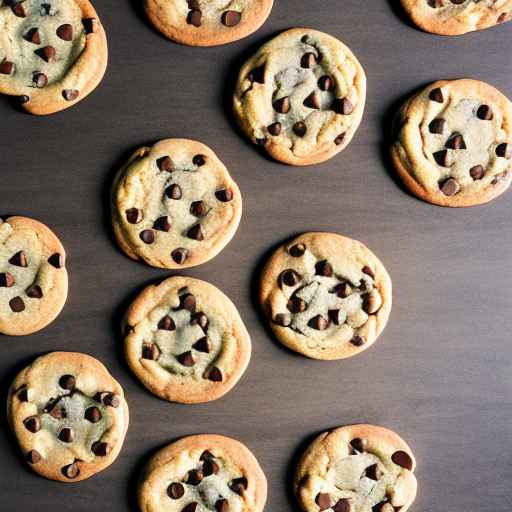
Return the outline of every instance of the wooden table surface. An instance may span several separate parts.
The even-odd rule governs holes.
[[[15,111],[5,98],[0,98],[1,215],[19,214],[33,217],[49,225],[60,237],[69,254],[70,294],[63,312],[51,326],[29,337],[1,337],[0,376],[3,398],[15,373],[38,355],[55,350],[82,351],[101,359],[125,388],[132,419],[123,450],[114,465],[88,481],[69,485],[47,481],[29,472],[6,425],[4,407],[0,417],[0,508],[1,512],[136,511],[135,488],[142,465],[153,451],[182,436],[199,433],[221,433],[240,439],[254,451],[269,480],[268,512],[298,511],[289,485],[296,459],[313,435],[330,428],[360,421],[396,429],[414,449],[418,462],[419,495],[411,510],[421,512],[453,511],[508,512],[511,506],[512,388],[512,268],[511,191],[486,206],[454,210],[431,206],[410,196],[399,184],[386,156],[391,115],[401,101],[417,88],[437,79],[471,77],[488,81],[512,98],[512,23],[463,37],[445,38],[420,32],[409,24],[394,1],[327,0],[307,1],[277,0],[268,22],[253,36],[226,46],[207,49],[184,47],[165,40],[144,20],[139,0],[95,3],[109,36],[110,64],[101,86],[87,99],[65,113],[39,118]],[[195,137],[214,148],[242,189],[245,210],[239,230],[231,244],[213,261],[184,273],[213,282],[235,302],[253,338],[253,356],[247,372],[234,390],[219,401],[199,406],[172,405],[149,394],[127,368],[118,331],[120,319],[135,293],[143,286],[172,273],[131,262],[114,244],[110,229],[108,194],[114,172],[134,148],[167,137]],[[367,110],[354,140],[345,151],[325,164],[306,168],[290,168],[266,159],[236,129],[228,106],[240,64],[270,37],[292,26],[308,26],[330,33],[345,42],[362,62],[368,77]],[[335,362],[316,362],[286,351],[273,339],[257,307],[257,283],[261,266],[272,249],[291,236],[307,230],[331,230],[362,240],[379,256],[394,279],[394,305],[388,326],[373,348],[352,359]]]

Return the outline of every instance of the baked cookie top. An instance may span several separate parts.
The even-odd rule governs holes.
[[[421,199],[438,205],[455,207],[470,206],[487,202],[501,194],[509,187],[512,177],[510,172],[512,153],[512,103],[494,87],[476,80],[464,79],[433,83],[407,101],[396,118],[396,140],[392,147],[392,158],[400,176],[408,188]]]
[[[485,29],[510,20],[512,16],[512,0],[402,0],[403,5],[411,18],[419,27],[426,31],[442,35],[458,35],[477,30]]]
[[[49,114],[66,108],[82,99],[94,89],[104,74],[107,62],[107,45],[104,30],[94,9],[88,0],[3,0],[0,9],[0,93],[18,96],[24,109],[34,114]]]
[[[147,15],[154,26],[165,36],[179,43],[194,46],[215,46],[235,41],[243,38],[256,31],[265,21],[269,15],[273,4],[273,0],[145,0],[144,4]]]
[[[222,292],[212,285],[201,280],[185,277],[170,277],[157,286],[152,285],[144,289],[130,307],[126,316],[125,352],[129,366],[148,389],[158,396],[167,400],[185,403],[207,402],[219,398],[229,391],[238,381],[248,365],[251,351],[250,337],[235,306]]]
[[[121,387],[99,361],[85,354],[66,352],[54,352],[38,358],[17,375],[10,389],[8,399],[8,419],[22,451],[31,468],[45,478],[66,482],[83,480],[106,468],[115,460],[123,444],[129,421],[128,409]]]
[[[139,505],[142,512],[164,511],[169,512],[205,512],[214,510],[218,512],[262,512],[266,501],[267,491],[267,484],[265,476],[255,457],[243,444],[230,438],[217,435],[196,435],[181,439],[156,453],[150,461],[143,474],[139,488]]]
[[[210,260],[226,246],[237,230],[242,212],[242,198],[238,187],[223,164],[211,149],[197,141],[182,139],[169,139],[158,142],[151,148],[144,147],[136,151],[118,174],[114,184],[112,196],[112,215],[115,234],[121,248],[132,258],[160,268],[185,268],[195,266]]]
[[[276,250],[267,263],[261,275],[260,301],[278,339],[290,349],[312,358],[330,360],[350,357],[368,348],[376,339],[385,327],[391,310],[392,290],[391,280],[383,265],[372,252],[361,243],[334,233],[313,232],[303,234]]]
[[[417,482],[413,473],[416,464],[411,449],[396,433],[386,429],[370,425],[354,425],[340,428],[322,434],[308,447],[301,460],[296,471],[294,483],[296,495],[303,510],[307,512],[329,511],[340,512],[406,512],[416,497]]]
[[[63,308],[68,293],[68,275],[65,267],[66,257],[65,251],[61,243],[52,231],[42,223],[25,217],[11,217],[4,221],[0,220],[0,332],[9,335],[24,335],[33,333],[43,328],[53,321]]]
[[[261,47],[257,53],[247,61],[240,71],[234,97],[234,112],[239,124],[248,137],[255,143],[262,146],[275,159],[291,165],[307,165],[322,162],[330,158],[348,145],[360,123],[364,109],[366,90],[366,79],[362,67],[348,47],[330,35],[307,28],[295,28],[282,33]]]

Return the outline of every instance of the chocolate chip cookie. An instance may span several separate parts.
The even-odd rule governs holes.
[[[179,43],[194,46],[215,46],[235,41],[244,38],[257,30],[265,21],[269,15],[273,4],[273,0],[145,0],[144,4],[147,15],[154,26],[165,36]]]
[[[278,339],[290,349],[315,359],[331,360],[350,357],[368,348],[378,337],[387,323],[392,304],[392,287],[390,278],[383,265],[371,251],[361,243],[337,234],[313,232],[303,234],[278,249],[267,262],[261,277],[260,300],[264,310]]]
[[[402,0],[402,4],[414,22],[425,31],[443,35],[458,35],[477,30],[485,29],[510,20],[512,16],[512,0]]]
[[[18,374],[11,387],[8,397],[8,418],[25,459],[32,469],[43,477],[64,482],[74,482],[87,479],[110,465],[120,452],[128,426],[129,416],[122,389],[99,361],[85,354],[66,352],[54,352],[38,358]]]
[[[39,115],[50,114],[67,108],[84,98],[98,85],[104,74],[107,63],[107,46],[106,35],[95,10],[88,0],[4,0],[0,2],[0,93],[17,96],[22,107],[30,113]]]
[[[251,343],[249,335],[235,306],[222,292],[212,285],[201,280],[185,277],[170,277],[157,286],[152,285],[144,289],[128,310],[124,327],[125,337],[125,352],[130,368],[150,391],[166,400],[184,403],[208,402],[219,398],[233,388],[244,372],[250,359]]]
[[[145,147],[136,151],[118,174],[114,183],[112,195],[112,211],[113,227],[118,243],[128,256],[136,260],[142,260],[155,267],[166,268],[187,268],[207,262],[219,253],[229,242],[238,228],[242,211],[242,201],[240,192],[224,165],[210,148],[197,141],[182,139],[168,139],[159,142],[151,148]]]
[[[421,199],[437,205],[455,207],[471,206],[487,202],[503,193],[510,185],[512,177],[511,169],[512,147],[512,104],[506,97],[493,87],[480,81],[465,79],[464,80],[440,81],[430,85],[407,101],[397,116],[395,124],[396,137],[391,150],[393,161],[400,176],[409,190]]]
[[[282,33],[264,45],[242,68],[239,75],[234,97],[234,113],[241,128],[254,143],[263,147],[275,159],[291,165],[308,165],[322,162],[329,159],[348,145],[360,123],[364,109],[366,90],[365,74],[360,64],[349,48],[332,36],[308,28],[295,28]]]
[[[355,425],[340,428],[321,434],[307,449],[298,465],[294,481],[295,492],[302,509],[306,512],[330,511],[335,512],[406,512],[414,501],[416,494],[417,482],[413,473],[416,464],[411,449],[397,434],[387,429],[370,425]]]
[[[266,501],[267,491],[266,478],[255,457],[243,444],[230,438],[218,435],[194,435],[175,442],[156,453],[150,461],[142,476],[138,495],[141,512],[152,512],[158,510],[173,512],[201,512],[206,511],[229,512],[262,512]]]
[[[67,298],[68,286],[68,277],[65,265],[66,255],[62,244],[53,232],[43,224],[32,219],[16,216],[0,222],[0,332],[9,335],[24,335],[33,333],[45,327],[55,319],[62,309]]]

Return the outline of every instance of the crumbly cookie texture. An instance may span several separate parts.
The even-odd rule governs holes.
[[[128,310],[125,323],[125,352],[129,366],[148,389],[158,396],[167,400],[185,403],[207,402],[221,397],[234,387],[244,372],[249,362],[251,350],[250,338],[235,306],[222,292],[212,285],[201,280],[185,277],[170,277],[157,286],[152,285],[143,290]]]
[[[194,46],[212,46],[224,44],[244,38],[257,30],[266,20],[269,15],[273,5],[273,0],[145,0],[144,4],[147,15],[154,26],[165,36],[179,43]]]
[[[373,253],[361,243],[337,234],[313,232],[303,234],[277,249],[265,266],[261,277],[260,300],[265,313],[277,338],[290,349],[312,358],[328,360],[350,357],[366,349],[375,341],[386,325],[390,313],[392,300],[392,287],[390,277],[382,264]]]
[[[425,31],[443,35],[458,35],[477,30],[485,29],[509,21],[512,17],[512,0],[402,0],[402,4],[414,22]]]
[[[242,198],[237,184],[233,181],[224,165],[210,148],[197,141],[182,139],[168,139],[159,142],[151,148],[144,147],[136,151],[117,175],[112,192],[112,211],[113,227],[118,243],[128,256],[136,260],[142,260],[153,266],[163,268],[185,268],[202,264],[216,256],[230,241],[238,228],[242,212]]]
[[[512,132],[512,104],[506,97],[492,86],[476,80],[465,79],[435,82],[407,101],[398,114],[395,125],[396,139],[391,148],[393,162],[400,176],[410,191],[423,200],[442,206],[459,207],[470,206],[488,202],[503,193],[511,184]]]
[[[262,146],[275,159],[291,165],[308,165],[323,162],[342,150],[348,145],[359,125],[363,114],[366,91],[366,79],[362,67],[348,47],[330,35],[307,28],[294,28],[281,34],[264,45],[242,68],[239,75],[234,97],[234,113],[241,128],[254,143]]]
[[[8,418],[12,429],[15,434],[26,461],[34,471],[46,478],[66,482],[74,482],[86,479],[109,466],[119,454],[127,431],[129,418],[128,409],[122,389],[99,361],[85,354],[66,352],[54,352],[38,358],[18,374],[11,387],[8,398]]]
[[[370,425],[354,425],[340,428],[322,434],[309,446],[298,465],[294,481],[295,492],[302,509],[307,512],[331,511],[336,512],[406,512],[416,497],[417,482],[413,473],[416,465],[411,449],[397,434],[387,429]]]
[[[99,84],[106,70],[108,50],[105,32],[93,7],[88,0],[20,0],[0,0],[0,93],[17,96],[22,107],[30,113],[39,115],[50,114],[67,108],[84,98]]]
[[[0,332],[9,335],[24,335],[33,333],[45,327],[55,319],[62,309],[66,300],[68,291],[68,277],[66,267],[66,253],[61,243],[52,231],[42,223],[25,217],[11,217],[4,221],[0,220]]]
[[[218,435],[196,435],[181,439],[156,453],[150,461],[142,476],[138,495],[141,512],[165,511],[170,512],[262,512],[266,501],[267,491],[267,484],[265,476],[255,457],[243,444],[230,438]]]

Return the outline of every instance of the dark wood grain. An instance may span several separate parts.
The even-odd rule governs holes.
[[[139,0],[95,3],[109,34],[110,65],[103,83],[91,97],[64,113],[40,119],[15,111],[6,99],[0,98],[1,214],[26,214],[47,223],[58,233],[69,254],[70,296],[62,315],[48,328],[32,336],[0,339],[0,370],[3,396],[15,372],[35,356],[53,350],[84,351],[102,360],[125,388],[131,411],[131,424],[124,449],[114,466],[88,481],[70,486],[46,481],[28,472],[8,431],[3,408],[0,419],[0,511],[137,511],[133,492],[142,463],[153,450],[181,436],[204,432],[224,433],[244,441],[258,457],[269,479],[269,512],[298,510],[287,486],[297,455],[314,433],[346,423],[369,422],[394,428],[413,446],[418,459],[419,495],[413,511],[510,511],[510,450],[512,443],[512,341],[512,269],[511,192],[485,206],[459,210],[442,209],[413,199],[397,182],[386,155],[390,116],[398,102],[418,87],[440,78],[472,77],[488,81],[512,98],[512,24],[458,38],[442,38],[420,32],[408,24],[397,7],[383,0],[319,0],[314,2],[277,0],[270,18],[259,32],[242,41],[223,47],[200,49],[177,46],[158,35],[141,16]],[[130,262],[114,245],[109,229],[108,190],[115,170],[132,148],[169,136],[198,138],[218,152],[241,187],[245,203],[244,217],[234,241],[214,261],[185,273],[213,282],[234,300],[252,335],[254,349],[250,367],[238,386],[223,399],[204,406],[171,405],[150,395],[129,372],[123,358],[117,324],[137,289],[170,273]],[[292,26],[311,26],[341,38],[360,59],[368,75],[367,110],[361,127],[349,149],[325,164],[303,169],[286,167],[265,158],[238,133],[229,112],[229,101],[237,69],[243,60],[272,35]],[[361,240],[379,255],[394,280],[394,306],[388,327],[374,347],[349,361],[316,362],[290,353],[273,340],[261,318],[256,301],[257,274],[270,248],[293,235],[306,230],[333,230]]]

